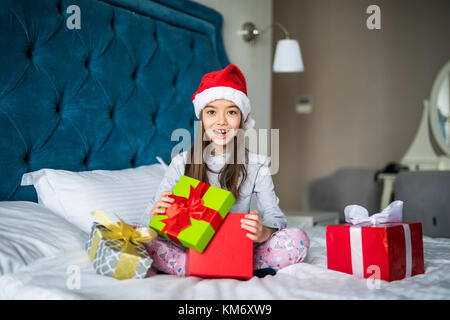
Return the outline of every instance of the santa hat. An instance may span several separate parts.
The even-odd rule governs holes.
[[[221,99],[230,100],[241,110],[243,117],[246,130],[252,128],[255,122],[250,116],[251,106],[247,93],[246,81],[244,76],[241,71],[237,66],[231,64],[222,70],[211,72],[204,75],[197,91],[193,94],[192,98],[197,118],[199,118],[201,110],[209,103],[215,100]]]

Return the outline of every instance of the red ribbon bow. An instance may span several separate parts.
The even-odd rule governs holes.
[[[190,195],[186,198],[174,195],[169,196],[175,200],[165,211],[166,219],[160,221],[166,224],[160,232],[161,235],[166,230],[169,238],[175,242],[180,243],[177,237],[180,232],[191,225],[190,218],[193,218],[197,220],[202,220],[210,223],[214,230],[217,230],[223,219],[218,211],[204,206],[202,198],[210,186],[204,182],[200,182],[195,189],[190,185]]]

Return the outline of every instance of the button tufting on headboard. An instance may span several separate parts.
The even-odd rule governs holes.
[[[29,46],[26,51],[26,57],[29,59],[33,58],[32,57],[32,48],[33,47]]]
[[[131,166],[134,167],[136,164],[137,151],[133,156],[130,161]]]
[[[87,69],[89,69],[90,59],[89,55],[84,61],[84,67]]]
[[[145,1],[125,0],[77,0],[73,2],[60,0],[0,0],[0,165],[0,180],[0,200],[38,201],[33,187],[20,187],[21,177],[26,171],[53,168],[77,171],[101,169],[114,170],[155,163],[157,156],[170,163],[171,149],[179,142],[171,141],[171,133],[177,128],[187,128],[192,135],[195,118],[194,109],[190,100],[204,73],[224,68],[229,62],[224,51],[221,34],[222,16],[213,10],[192,1],[187,7],[184,1],[172,0]],[[81,29],[68,29],[66,22],[71,15],[65,11],[71,3],[79,6],[81,14]]]
[[[57,6],[57,10],[60,14],[61,16],[62,14],[62,0],[60,0],[59,2],[58,0]]]
[[[133,79],[136,79],[137,74],[138,70],[139,67],[137,65],[136,67],[133,71],[131,75],[132,80]]]
[[[178,75],[178,74],[175,74],[172,80],[172,84],[174,87],[177,81]]]

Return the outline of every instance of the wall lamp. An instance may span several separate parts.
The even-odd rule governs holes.
[[[276,47],[273,68],[273,72],[300,72],[304,71],[303,62],[300,47],[298,41],[294,39],[290,39],[288,31],[280,23],[276,22],[270,25],[261,31],[251,22],[247,22],[243,24],[242,29],[237,33],[243,36],[244,41],[249,42],[254,42],[262,34],[274,26],[280,27],[285,34],[285,39],[279,40]]]

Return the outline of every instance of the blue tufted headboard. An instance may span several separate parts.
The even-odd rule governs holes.
[[[172,131],[177,128],[188,128],[193,135],[194,114],[191,99],[204,73],[220,69],[229,63],[223,46],[221,34],[222,17],[214,10],[187,0],[0,0],[0,201],[11,200],[37,201],[34,187],[20,187],[21,178],[24,173],[44,168],[50,168],[80,171],[99,169],[114,170],[155,163],[157,155],[169,162],[172,147],[179,142],[170,140]],[[80,8],[80,29],[68,29],[66,22],[73,12],[66,9],[72,4]]]

